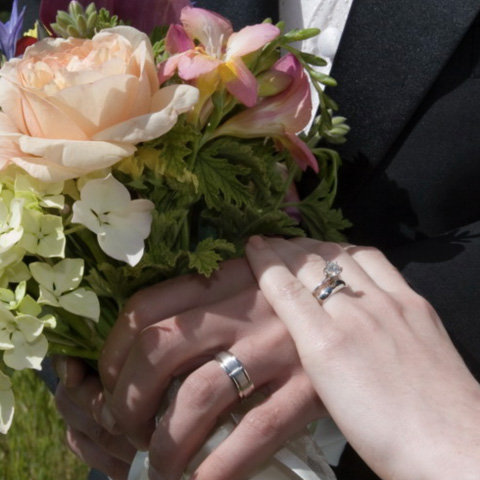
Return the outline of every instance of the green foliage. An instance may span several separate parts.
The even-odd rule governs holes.
[[[111,15],[107,10],[103,8],[97,11],[95,4],[91,3],[84,9],[81,4],[75,1],[69,3],[68,12],[63,11],[59,11],[56,17],[56,22],[50,26],[58,36],[65,38],[71,37],[80,38],[91,38],[102,29],[114,27],[122,23],[117,16]]]
[[[339,232],[351,226],[350,222],[344,219],[340,210],[332,209],[329,201],[330,193],[328,183],[323,179],[313,192],[297,205],[297,207],[301,214],[302,222],[309,233],[309,236],[316,239],[327,241],[340,242],[345,241],[345,236]]]
[[[231,163],[226,159],[218,156],[218,151],[215,147],[215,141],[199,153],[195,166],[194,172],[199,181],[199,193],[204,197],[207,207],[219,209],[224,203],[242,206],[250,202],[250,196],[246,185],[241,181],[243,176],[246,176],[250,170],[245,167]]]
[[[217,269],[219,262],[225,258],[219,252],[230,254],[235,252],[235,247],[230,243],[222,239],[217,239],[207,238],[198,243],[194,251],[188,253],[189,261],[189,268],[195,270],[199,273],[208,277]]]

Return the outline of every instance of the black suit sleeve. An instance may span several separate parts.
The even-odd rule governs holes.
[[[391,262],[398,267],[411,286],[431,303],[440,316],[457,348],[475,377],[480,380],[480,300],[479,276],[480,268],[480,221],[439,236],[411,243],[386,252]]]

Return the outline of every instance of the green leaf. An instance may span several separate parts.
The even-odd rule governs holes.
[[[157,252],[161,243],[165,244],[169,249],[174,249],[177,245],[181,231],[188,215],[188,210],[184,209],[173,209],[162,212],[154,211],[152,220],[151,233],[147,240],[147,246],[146,251],[150,253],[151,260],[156,263],[162,263],[165,252],[162,247],[162,252]],[[167,259],[167,264],[170,263]]]
[[[144,147],[140,147],[136,155],[142,158],[143,155],[146,165],[158,176],[163,176],[175,179],[180,182],[193,181],[188,160],[194,151],[200,138],[199,132],[190,124],[185,121],[185,117],[183,115],[171,130],[159,138],[145,144]],[[156,151],[152,151],[152,146]]]
[[[326,60],[313,54],[312,54],[305,52],[300,52],[300,57],[307,63],[311,65],[318,66],[325,66],[329,63]]]
[[[248,206],[241,208],[230,205],[225,205],[221,212],[205,211],[202,216],[205,220],[216,228],[218,232],[218,236],[229,240],[234,243],[237,249],[237,253],[242,253],[245,242],[251,235],[281,236],[304,236],[304,232],[293,219],[284,212],[280,210],[276,210],[266,211]]]
[[[196,247],[195,252],[188,252],[189,262],[189,267],[204,275],[208,278],[218,267],[220,262],[226,258],[225,254],[233,254],[235,251],[235,246],[231,243],[223,239],[217,239],[207,238],[200,242]]]
[[[254,187],[253,194],[257,200],[266,198],[271,195],[272,181],[279,179],[279,171],[277,165],[284,157],[280,154],[276,154],[272,144],[261,139],[248,140],[232,137],[221,137],[215,141],[215,148],[218,156],[227,159],[230,163],[248,168],[248,179]]]
[[[283,36],[284,40],[289,43],[293,42],[300,41],[315,37],[320,34],[321,30],[317,28],[308,28],[304,29],[295,29],[288,32]]]
[[[212,144],[200,151],[197,157],[194,172],[198,179],[198,188],[199,192],[204,198],[208,208],[221,209],[224,203],[228,204],[243,205],[249,203],[251,200],[247,185],[240,180],[242,176],[246,175],[250,172],[249,168],[239,165],[234,165],[225,158],[220,156],[218,150],[215,146],[216,142],[212,142]]]
[[[340,232],[346,229],[352,225],[348,220],[344,219],[341,210],[331,208],[329,202],[330,191],[326,181],[322,181],[312,193],[296,205],[301,214],[302,222],[306,228],[309,237],[321,240],[337,242],[345,241],[345,235]]]

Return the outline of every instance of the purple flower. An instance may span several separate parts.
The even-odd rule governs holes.
[[[0,50],[3,52],[7,59],[9,59],[15,56],[16,44],[22,33],[23,21],[26,7],[24,6],[21,12],[19,14],[18,11],[17,0],[13,1],[10,19],[6,23],[0,22]]]

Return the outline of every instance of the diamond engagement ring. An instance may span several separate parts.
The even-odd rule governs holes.
[[[336,262],[327,262],[324,271],[325,277],[320,284],[316,286],[312,293],[321,305],[323,304],[325,300],[342,289],[346,286],[345,282],[339,279],[342,269]]]
[[[219,352],[215,357],[215,359],[231,379],[239,395],[240,399],[245,399],[253,393],[255,387],[242,363],[231,353],[227,351]]]

